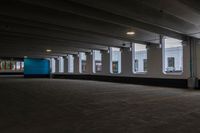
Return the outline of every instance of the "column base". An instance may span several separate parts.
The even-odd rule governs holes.
[[[188,88],[193,89],[198,88],[198,78],[194,77],[190,77],[189,79],[188,77],[188,83],[187,81],[188,85]]]

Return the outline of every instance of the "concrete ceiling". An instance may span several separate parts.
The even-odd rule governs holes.
[[[177,38],[184,38],[188,36],[200,38],[200,6],[199,8],[200,2],[193,0],[188,1],[186,0],[175,0],[171,1],[161,0],[125,0],[121,1],[111,0],[45,0],[2,0],[0,4],[0,57],[21,57],[25,56],[36,57],[56,57],[60,55],[63,56],[69,53],[73,54],[82,51],[88,52],[93,49],[106,50],[109,46],[122,47],[130,47],[131,42],[152,43],[159,43],[159,35],[165,35]],[[134,31],[136,34],[132,36],[125,35],[129,31]],[[52,49],[52,53],[46,53],[46,49]]]

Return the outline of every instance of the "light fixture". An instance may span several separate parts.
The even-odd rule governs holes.
[[[136,33],[132,31],[130,31],[125,34],[130,35],[134,35]]]
[[[52,50],[51,49],[47,49],[46,52],[52,52]]]

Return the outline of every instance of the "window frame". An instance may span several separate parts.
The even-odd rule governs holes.
[[[68,62],[67,60],[68,64],[68,68],[67,72],[72,74],[73,72],[74,74],[74,66],[75,68],[74,64],[75,66],[74,61],[74,55],[73,54],[69,54],[68,56],[67,54],[67,58]],[[72,57],[73,65],[72,69],[73,67],[73,71],[70,71],[70,55]]]
[[[80,54],[85,54],[86,58],[85,63],[86,61],[86,66],[84,67],[87,67],[87,56],[86,52],[79,52],[79,73],[82,73],[80,74],[85,73],[86,73],[86,69],[84,72],[82,67],[82,63],[83,59],[82,61],[82,55]]]
[[[102,58],[102,54],[101,50],[93,50],[92,53],[92,70],[93,68],[92,72],[95,74],[96,73],[101,73],[102,71],[102,65],[103,67]],[[99,51],[101,55],[101,71],[97,71],[96,69],[96,65],[95,54],[96,51]]]
[[[143,43],[133,43],[132,46],[132,73],[135,74],[142,74],[143,75],[148,73],[148,50],[146,47],[146,55],[147,59],[146,57],[147,63],[147,71],[142,71],[144,72],[140,71],[136,72],[135,69],[135,60],[138,60],[135,58],[136,52],[135,48],[136,50],[135,46],[136,44],[145,45],[147,48],[147,44]],[[145,63],[143,61],[145,59],[140,60],[142,61],[142,63]],[[139,59],[138,61],[138,69],[139,67]],[[144,68],[144,64],[143,65],[143,69]]]
[[[162,45],[161,43],[162,47],[161,46],[162,50],[162,71],[164,75],[183,75],[184,69],[184,62],[183,64],[184,59],[183,61],[184,49],[183,40],[178,39],[176,38],[165,36],[164,35],[161,39]],[[165,45],[165,39],[167,39],[168,38],[176,39],[182,41],[182,45],[181,43],[182,47],[182,56],[181,61],[182,59],[182,71],[180,72],[168,72],[164,70],[166,69],[165,66],[166,65],[165,62],[167,59],[165,61],[166,50],[165,52],[165,47],[166,43]],[[174,66],[175,64],[175,59],[177,58],[174,58]],[[171,55],[170,57],[172,57]]]
[[[118,75],[122,73],[122,52],[121,52],[121,48],[118,47],[109,47],[109,54],[110,54],[110,74]],[[113,61],[112,61],[112,56],[114,55],[112,53],[114,52],[112,50],[113,48],[118,48],[120,52],[120,61],[119,61],[119,66],[118,66],[119,68],[118,68],[119,70],[118,71],[120,72],[116,73],[113,72]],[[120,66],[120,67],[119,66]]]

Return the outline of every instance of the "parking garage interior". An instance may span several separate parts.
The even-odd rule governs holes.
[[[193,0],[175,0],[171,1],[157,0],[126,0],[120,1],[108,0],[7,0],[2,0],[0,6],[0,106],[0,133],[24,132],[27,133],[53,133],[57,132],[62,133],[108,133],[112,132],[121,133],[161,133],[159,132],[169,133],[174,132],[179,133],[196,133],[200,131],[199,125],[200,111],[199,107],[200,67],[200,2]]]

